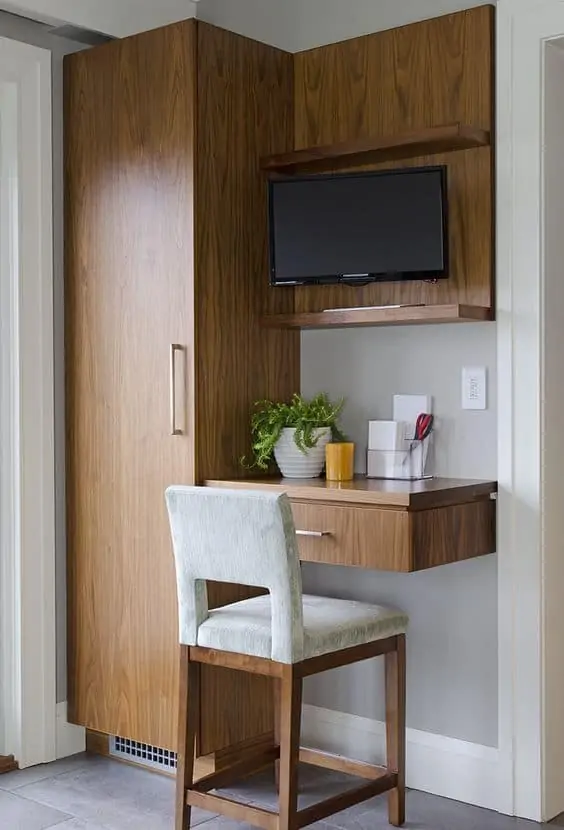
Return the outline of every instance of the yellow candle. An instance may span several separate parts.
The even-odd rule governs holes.
[[[352,443],[330,443],[326,445],[326,479],[329,481],[349,481],[353,479],[354,475],[354,449],[355,445]]]

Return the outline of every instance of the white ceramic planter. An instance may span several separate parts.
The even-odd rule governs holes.
[[[320,436],[316,446],[303,453],[297,446],[294,439],[295,428],[285,428],[274,450],[275,459],[284,478],[314,478],[320,476],[325,463],[325,448],[331,439],[331,431],[329,427],[315,429],[314,434]]]

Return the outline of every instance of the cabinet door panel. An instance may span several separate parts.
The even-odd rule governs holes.
[[[194,482],[193,447],[193,168],[195,32],[191,21],[68,57],[65,67],[66,277],[67,495],[68,505],[69,695],[71,719],[92,729],[172,748],[175,742],[178,637],[175,579],[164,495],[167,485]],[[172,436],[171,383],[176,387],[175,427],[183,433]],[[183,347],[175,352],[174,374],[171,370],[171,344]]]

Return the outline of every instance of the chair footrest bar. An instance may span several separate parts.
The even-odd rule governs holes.
[[[375,781],[372,781],[318,803],[298,812],[296,827],[301,828],[318,821],[368,799],[393,789],[397,786],[398,778],[397,773],[388,773]]]
[[[278,830],[278,815],[269,811],[247,805],[219,796],[206,793],[201,793],[189,788],[186,792],[186,802],[189,806],[196,807],[223,815],[234,820],[248,823],[266,830]]]
[[[201,779],[190,788],[197,792],[206,793],[214,789],[224,788],[272,763],[278,759],[280,754],[280,749],[276,745],[254,754],[219,771],[210,774]]]
[[[373,765],[341,756],[305,747],[300,748],[299,758],[300,762],[310,765],[329,769],[369,780],[376,781],[388,774],[390,770],[386,767]]]

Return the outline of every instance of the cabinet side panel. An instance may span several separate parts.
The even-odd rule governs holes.
[[[292,148],[292,56],[271,47],[202,23],[198,23],[198,107],[196,207],[196,253],[197,421],[196,472],[198,479],[234,477],[241,473],[240,458],[249,452],[249,425],[253,402],[268,397],[284,400],[299,389],[299,333],[270,331],[259,328],[260,315],[293,310],[293,289],[270,288],[268,270],[267,180],[258,167],[261,155]]]
[[[178,636],[175,576],[163,490],[172,483],[193,483],[193,166],[195,29],[192,21],[119,41],[68,57],[65,64],[66,282],[66,367],[67,423],[69,706],[71,720],[94,730],[171,748],[175,745]],[[170,353],[173,342],[184,347],[176,356],[176,425],[184,434],[171,436],[170,389]]]
[[[496,551],[496,501],[488,499],[481,499],[472,502],[420,511],[415,511],[410,514],[412,523],[412,542],[414,550],[414,570],[421,570],[492,553]]]
[[[300,388],[299,333],[260,329],[261,314],[293,311],[293,289],[271,289],[268,273],[267,183],[258,166],[261,155],[293,149],[293,57],[271,47],[198,22],[198,113],[196,201],[196,337],[197,343],[196,390],[196,477],[201,482],[208,478],[231,478],[241,473],[240,458],[249,453],[249,423],[254,401],[266,398],[285,400]],[[272,729],[271,691],[268,679],[205,667],[202,674],[202,720],[200,753],[205,754]],[[217,605],[234,600],[234,586],[209,586],[210,603]],[[232,705],[226,707],[226,695]]]

